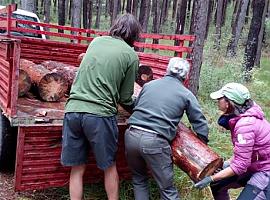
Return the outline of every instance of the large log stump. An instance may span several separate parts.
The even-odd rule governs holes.
[[[46,66],[44,67],[52,72],[54,72],[60,74],[65,78],[68,80],[69,89],[67,91],[68,94],[74,80],[76,76],[76,74],[79,68],[74,66],[59,62],[55,61],[45,61],[41,63],[41,65]]]
[[[57,73],[52,72],[44,67],[43,65],[38,65],[30,61],[21,58],[20,63],[20,68],[26,72],[30,77],[32,81],[33,85],[33,86],[37,88],[38,94],[41,98],[42,100],[51,102],[53,101],[57,101],[63,97],[68,89],[68,81],[61,75]]]
[[[19,69],[19,73],[18,86],[18,95],[19,97],[23,96],[30,90],[31,86],[31,80],[27,72],[21,69]]]
[[[213,174],[215,170],[222,166],[223,160],[218,154],[211,150],[208,146],[198,139],[193,131],[188,128],[181,122],[178,126],[177,134],[171,145],[172,147],[173,160],[176,165],[189,175],[190,178],[195,182],[197,182],[206,176]]]

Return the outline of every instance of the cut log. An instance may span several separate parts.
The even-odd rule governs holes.
[[[173,160],[176,165],[189,175],[190,178],[195,182],[197,182],[206,176],[213,174],[216,169],[220,168],[223,164],[223,159],[216,153],[212,150],[205,144],[197,138],[194,132],[188,128],[182,123],[179,123],[177,133],[175,138],[172,143],[172,148]]]
[[[44,67],[52,72],[54,72],[60,74],[65,78],[68,80],[69,88],[67,92],[68,94],[74,80],[76,76],[76,74],[79,68],[74,66],[59,62],[55,61],[45,61],[40,64],[44,66]]]
[[[47,101],[57,101],[63,97],[68,89],[68,81],[61,75],[57,73],[52,72],[44,67],[43,65],[37,65],[31,61],[26,60],[21,58],[20,63],[20,68],[28,73],[32,81],[33,85],[37,88],[38,94],[41,98],[42,100]]]
[[[31,80],[29,76],[26,71],[25,71],[21,69],[19,69],[19,73],[18,86],[18,95],[19,97],[23,96],[30,90],[31,86]]]

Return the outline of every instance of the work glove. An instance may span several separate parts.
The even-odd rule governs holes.
[[[213,180],[211,176],[208,176],[204,178],[193,186],[198,189],[202,189],[206,187],[212,182],[213,182]]]
[[[230,162],[228,161],[224,161],[223,163],[223,167],[222,168],[224,169],[230,166]]]

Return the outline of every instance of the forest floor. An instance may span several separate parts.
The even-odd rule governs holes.
[[[56,189],[51,189],[43,190],[35,191],[37,190],[26,192],[15,192],[14,189],[14,173],[8,172],[1,172],[0,175],[0,200],[53,200],[68,199],[64,197],[66,196],[64,195],[63,197],[63,193]]]

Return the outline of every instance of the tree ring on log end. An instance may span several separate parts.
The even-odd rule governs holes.
[[[57,101],[60,99],[64,96],[68,89],[68,81],[62,76],[56,73],[48,73],[43,77],[39,83],[39,84],[38,88],[40,97],[45,101],[50,101],[48,102]]]

